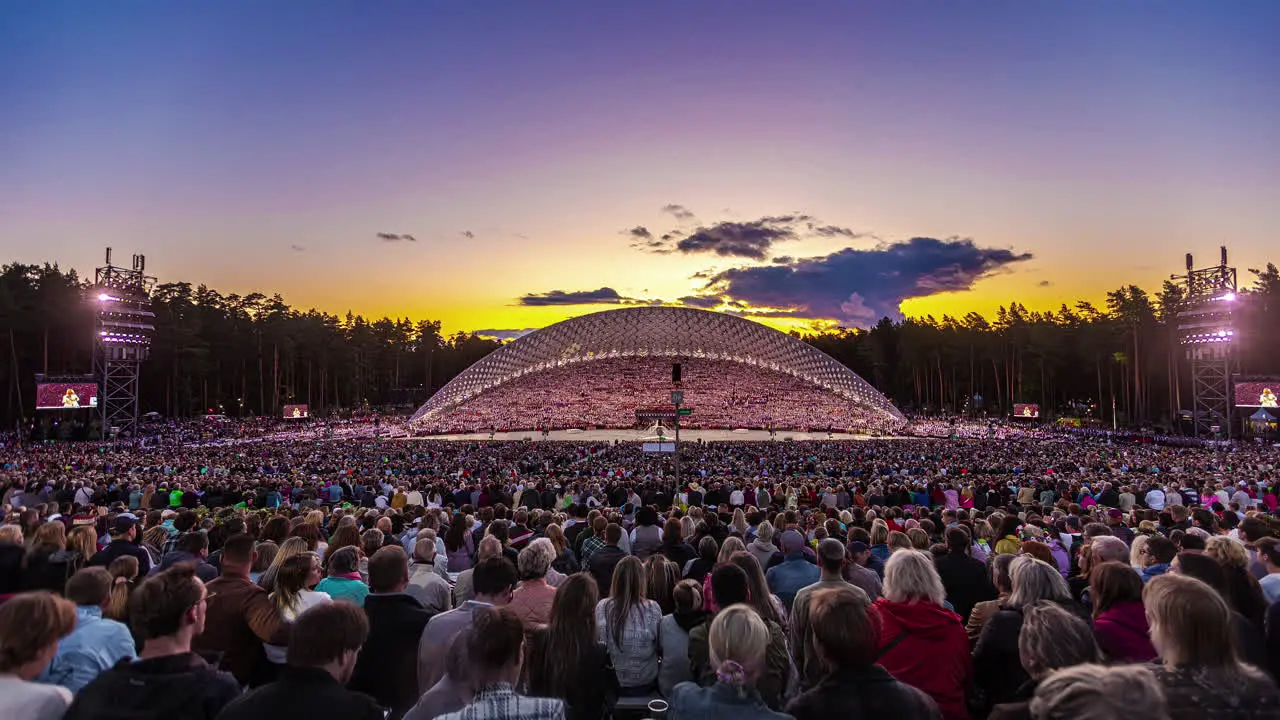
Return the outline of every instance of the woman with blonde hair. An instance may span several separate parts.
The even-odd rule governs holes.
[[[1231,609],[1220,594],[1204,582],[1181,574],[1166,574],[1152,578],[1144,587],[1143,600],[1151,630],[1151,637],[1162,663],[1154,672],[1164,690],[1173,720],[1212,717],[1255,718],[1280,716],[1280,692],[1273,681],[1263,671],[1240,661],[1233,638]]]
[[[1011,703],[1019,699],[1019,689],[1031,679],[1021,661],[1018,644],[1023,625],[1025,608],[1039,601],[1053,602],[1083,617],[1082,608],[1073,600],[1069,587],[1057,567],[1028,555],[1017,555],[1010,566],[1010,595],[1000,608],[985,624],[973,652],[975,684],[986,693],[988,701],[993,704]]]
[[[757,528],[757,537],[747,545],[747,550],[757,561],[762,568],[767,568],[775,556],[780,556],[780,551],[773,543],[775,528],[769,521],[763,521]]]
[[[124,555],[117,558],[106,567],[112,578],[112,586],[107,606],[102,613],[104,618],[128,624],[129,620],[128,601],[136,584],[140,568],[138,560],[135,556]]]
[[[1151,670],[1142,665],[1118,666],[1106,666],[1098,664],[1083,664],[1059,670],[1051,674],[1040,683],[1029,706],[1029,715],[1037,720],[1166,720],[1170,717],[1165,695]]]
[[[275,581],[281,565],[290,558],[309,551],[306,539],[301,537],[288,537],[279,548],[271,562],[259,579],[258,584],[269,593],[273,592],[275,588]]]
[[[659,605],[645,596],[646,579],[641,561],[633,556],[627,556],[618,563],[613,573],[610,597],[600,600],[595,611],[599,640],[605,644],[616,670],[621,694],[628,696],[648,695],[656,686],[659,665],[658,656],[659,627],[662,614]]]
[[[1268,605],[1265,599],[1259,581],[1249,572],[1250,558],[1249,553],[1243,543],[1227,536],[1212,536],[1205,543],[1205,555],[1217,561],[1222,567],[1230,601],[1236,611],[1259,627],[1263,626]]]
[[[715,669],[716,684],[705,688],[691,682],[682,682],[674,687],[670,696],[669,717],[673,720],[686,718],[702,720],[741,720],[745,718],[768,720],[783,720],[792,716],[772,711],[765,703],[756,687],[756,682],[766,669],[765,658],[771,635],[768,627],[755,610],[747,605],[738,604],[725,609],[716,615],[710,626],[708,641],[711,666]]]
[[[1141,573],[1145,566],[1143,559],[1143,552],[1149,539],[1148,535],[1135,535],[1130,546],[1129,564],[1138,572]]]
[[[162,559],[162,550],[170,536],[169,531],[164,527],[160,525],[156,525],[149,528],[143,533],[142,538],[141,546],[150,555],[151,563],[151,567],[159,567]]]
[[[574,555],[570,544],[566,537],[560,524],[552,522],[545,530],[546,537],[551,541],[556,556],[551,567],[557,572],[567,576],[579,571],[580,567]]]
[[[646,591],[646,597],[658,603],[664,615],[670,614],[674,609],[674,600],[673,595],[674,587],[681,581],[679,567],[662,555],[656,553],[651,555],[644,561],[647,582]]]
[[[741,537],[745,538],[750,527],[747,521],[745,513],[741,507],[734,509],[731,521],[729,525],[731,532],[736,534]]]
[[[931,543],[929,536],[924,530],[918,527],[913,527],[906,532],[912,548],[916,550],[927,551],[930,549]]]
[[[967,718],[966,694],[972,675],[968,637],[960,617],[944,606],[946,592],[931,555],[922,551],[907,549],[895,552],[886,563],[882,597],[873,604],[881,620],[878,647],[879,657],[877,662],[897,680],[922,690],[935,700],[947,720]]]
[[[304,552],[289,558],[281,564],[275,583],[275,590],[269,595],[270,599],[283,620],[290,622],[307,609],[333,601],[328,593],[312,589],[323,579],[323,572],[318,555],[311,552]],[[285,663],[287,647],[264,644],[268,660],[277,664]]]
[[[910,538],[906,533],[899,531],[892,531],[888,533],[886,542],[890,555],[903,550],[910,550],[914,549]]]

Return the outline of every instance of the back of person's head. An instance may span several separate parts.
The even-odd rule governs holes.
[[[359,568],[359,551],[355,547],[345,546],[327,555],[328,569],[329,575],[335,577],[356,573]]]
[[[1130,555],[1129,548],[1122,539],[1111,535],[1095,538],[1089,545],[1089,550],[1091,554],[1091,559],[1094,564],[1112,562],[1127,563]]]
[[[1094,618],[1101,613],[1118,605],[1142,601],[1143,583],[1139,575],[1131,566],[1124,562],[1104,562],[1092,567],[1089,574],[1090,595],[1093,605]]]
[[[369,558],[368,569],[368,575],[370,590],[375,593],[384,593],[397,592],[407,584],[409,573],[408,569],[409,565],[407,555],[402,547],[398,545],[391,545],[379,549]]]
[[[809,599],[809,616],[810,632],[819,655],[833,668],[867,668],[875,662],[879,628],[879,620],[874,609],[866,603],[862,597],[842,587],[816,591]]]
[[[111,574],[104,568],[95,566],[79,570],[68,579],[65,589],[66,598],[78,606],[100,606],[107,601],[110,596],[114,579]]]
[[[523,622],[510,608],[498,607],[494,608],[477,608],[473,614],[472,625],[467,635],[467,654],[477,688],[501,679],[505,675],[517,675],[522,659],[524,636]]]
[[[917,550],[901,550],[892,554],[886,563],[883,584],[883,596],[887,601],[899,603],[908,603],[926,601],[941,605],[945,600],[946,592],[938,573],[931,555]]]
[[[71,633],[78,621],[74,604],[46,591],[19,593],[0,605],[0,673],[13,673],[37,661],[42,661],[41,667],[35,669],[35,674],[39,673],[52,658],[59,640]],[[35,677],[23,677],[29,681]]]
[[[1023,666],[1034,679],[1054,670],[1084,663],[1099,662],[1102,657],[1089,623],[1054,602],[1040,601],[1025,607],[1023,625],[1018,637],[1019,656]]]
[[[252,564],[256,542],[253,536],[245,533],[241,533],[230,536],[222,545],[222,560],[223,566],[233,564],[246,567]]]
[[[828,573],[833,574],[841,573],[845,559],[845,547],[839,540],[832,538],[822,540],[818,545],[817,552],[820,567]]]
[[[1225,570],[1220,563],[1204,553],[1184,552],[1176,556],[1173,569],[1175,573],[1200,580],[1208,585],[1225,598],[1228,598],[1228,585]]]
[[[1171,563],[1177,554],[1177,548],[1171,540],[1162,536],[1156,535],[1150,537],[1145,548],[1147,554],[1153,558],[1156,563],[1163,564]]]
[[[1011,590],[1007,605],[1019,609],[1040,600],[1049,600],[1063,602],[1070,600],[1071,596],[1069,588],[1057,568],[1031,556],[1021,555],[1014,560],[1010,570]]]
[[[1149,623],[1152,643],[1166,664],[1174,666],[1194,666],[1216,668],[1236,668],[1239,664],[1232,625],[1232,613],[1227,602],[1219,592],[1200,580],[1180,574],[1164,574],[1151,579],[1144,587],[1143,600]]]
[[[476,565],[472,572],[473,589],[476,597],[508,599],[511,591],[517,583],[517,570],[508,559],[500,555],[485,559]]]
[[[360,537],[360,545],[366,556],[371,556],[381,548],[385,535],[381,530],[375,529],[366,530]]]
[[[193,635],[197,635],[204,630],[204,604],[206,593],[203,583],[196,575],[194,564],[182,563],[150,576],[135,589],[129,601],[130,625],[134,633],[144,640],[172,636],[189,626]]]
[[[740,567],[731,563],[723,563],[715,566],[711,574],[711,587],[713,595],[720,606],[725,607],[735,604],[749,602],[749,580],[745,571]]]
[[[959,525],[948,527],[944,535],[947,548],[951,553],[968,553],[971,543],[969,531],[963,526]]]
[[[991,577],[993,585],[1001,592],[1006,593],[1010,592],[1012,586],[1011,573],[1012,563],[1018,556],[1006,553],[997,555],[991,562]]]
[[[551,540],[545,537],[536,539],[519,552],[517,563],[518,574],[521,580],[534,580],[546,577],[552,564],[556,558],[556,552]]]
[[[697,547],[698,554],[701,559],[713,562],[717,559],[719,549],[719,545],[713,536],[707,535],[700,540]]]
[[[1169,716],[1164,691],[1152,671],[1141,665],[1106,666],[1098,664],[1080,664],[1053,672],[1038,685],[1030,705],[1030,715],[1037,720],[1168,720]]]
[[[175,544],[175,548],[180,551],[188,554],[197,555],[207,549],[209,544],[207,535],[201,532],[188,532],[179,536]]]
[[[486,535],[481,541],[478,547],[477,554],[477,560],[481,561],[492,558],[503,556],[503,547],[502,542],[492,535]]]
[[[716,669],[717,679],[744,689],[751,686],[762,670],[770,635],[768,627],[753,608],[744,604],[736,604],[725,608],[716,615],[710,626],[708,640],[711,666]]]
[[[1183,536],[1180,545],[1181,550],[1186,551],[1190,551],[1203,552],[1206,548],[1206,539],[1198,534],[1189,532]]]
[[[287,651],[286,659],[289,665],[302,668],[317,668],[335,664],[339,667],[338,680],[344,684],[349,679],[359,652],[368,637],[369,625],[366,615],[360,607],[348,602],[334,602],[313,606],[297,616],[293,624]]]
[[[604,539],[608,545],[617,545],[620,543],[622,535],[622,530],[621,526],[615,523],[609,523],[606,527],[604,534]]]
[[[673,597],[675,612],[685,614],[701,611],[703,606],[702,585],[694,580],[682,580],[673,588]]]

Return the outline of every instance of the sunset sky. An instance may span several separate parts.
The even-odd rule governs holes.
[[[280,292],[294,307],[439,319],[447,330],[523,330],[616,305],[661,301],[749,312],[785,328],[817,318],[857,327],[885,315],[989,313],[1012,299],[1042,309],[1134,282],[1155,290],[1190,251],[1211,265],[1224,242],[1242,269],[1280,259],[1280,3],[1273,0],[767,2],[695,0],[634,2],[222,0],[216,2],[11,0],[0,4],[0,260],[55,263],[90,273],[108,244],[123,258],[140,251],[161,282],[192,281],[230,292]]]

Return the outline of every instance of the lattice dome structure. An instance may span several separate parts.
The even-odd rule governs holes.
[[[861,377],[822,351],[789,335],[750,320],[722,313],[682,307],[633,307],[600,312],[569,319],[520,338],[496,350],[454,378],[430,398],[410,419],[415,428],[436,426],[454,410],[464,410],[469,401],[514,383],[535,380],[538,374],[559,375],[573,366],[603,360],[651,360],[729,362],[795,378],[844,399],[857,412],[873,418],[879,426],[904,424],[905,418],[891,402]]]

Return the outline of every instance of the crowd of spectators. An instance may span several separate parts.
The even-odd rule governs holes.
[[[636,410],[670,408],[670,391],[681,390],[695,407],[693,413],[680,421],[689,429],[765,429],[815,431],[828,429],[888,432],[901,424],[803,379],[777,371],[729,361],[703,359],[684,363],[680,384],[670,381],[670,360],[629,358],[596,360],[528,374],[484,392],[458,406],[430,416],[417,429],[432,434],[579,428],[628,428],[637,425]]]
[[[645,455],[629,444],[292,441],[273,438],[200,446],[9,445],[0,464],[0,718],[383,718],[427,720],[641,717],[652,708],[670,718],[836,718],[1280,718],[1280,534],[1275,518],[1280,469],[1273,449],[1238,445],[1178,447],[1105,438],[1043,437],[788,443],[689,443],[677,484],[669,458]]]

